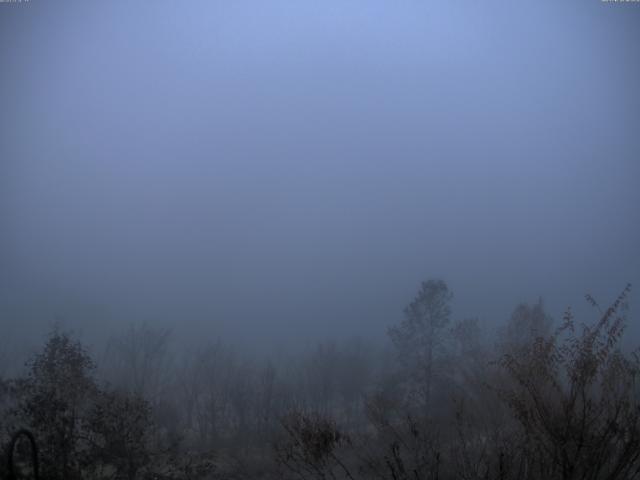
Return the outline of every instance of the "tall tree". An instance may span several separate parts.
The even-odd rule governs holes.
[[[423,282],[414,300],[404,310],[405,318],[400,324],[389,329],[389,335],[397,351],[399,359],[406,373],[413,382],[412,393],[418,394],[423,405],[430,408],[435,369],[434,365],[443,349],[445,336],[450,319],[451,311],[450,305],[452,294],[444,280],[432,279]]]
[[[20,409],[21,416],[38,437],[44,476],[53,479],[72,479],[80,477],[87,446],[82,443],[83,419],[97,391],[93,377],[94,363],[82,345],[65,334],[56,329],[50,335],[42,352],[38,354],[28,363],[29,371],[27,379],[22,385]]]

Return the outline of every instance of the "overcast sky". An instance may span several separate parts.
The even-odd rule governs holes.
[[[109,331],[133,321],[157,322],[198,337],[227,337],[252,343],[383,335],[426,278],[443,277],[455,293],[454,317],[476,316],[491,326],[504,320],[517,302],[545,297],[550,313],[558,318],[567,305],[581,306],[585,292],[609,301],[629,282],[640,286],[640,3],[604,3],[599,0],[478,1],[296,0],[153,1],[35,1],[0,4],[0,323],[12,336],[41,335],[55,317],[83,331]],[[637,317],[639,294],[630,296]]]

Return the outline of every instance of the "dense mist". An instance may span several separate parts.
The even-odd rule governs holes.
[[[543,296],[556,314],[588,292],[610,296],[639,276],[638,166],[640,101],[637,89],[640,71],[636,48],[640,13],[635,6],[588,2],[400,2],[372,1],[340,2],[155,2],[153,6],[128,2],[37,2],[1,5],[2,87],[0,191],[3,324],[37,332],[56,316],[87,333],[101,325],[144,319],[207,335],[230,335],[255,343],[382,332],[397,319],[420,279],[445,276],[456,291],[456,312],[492,322],[505,317],[516,302]]]
[[[199,362],[224,365],[229,375],[264,380],[272,370],[287,379],[280,415],[320,395],[312,389],[297,397],[310,371],[291,369],[335,356],[333,379],[344,365],[361,365],[363,376],[344,417],[329,394],[318,415],[337,414],[358,431],[365,415],[357,410],[396,373],[413,369],[401,360],[414,340],[398,341],[402,324],[412,339],[412,302],[442,294],[442,342],[430,330],[429,373],[439,344],[451,363],[460,338],[482,336],[482,366],[512,352],[514,325],[533,325],[531,341],[551,335],[569,306],[582,323],[596,321],[621,294],[626,325],[621,343],[628,351],[640,344],[636,290],[626,285],[640,285],[640,55],[640,3],[593,0],[539,1],[244,0],[127,2],[126,1],[0,1],[0,388],[3,376],[39,375],[29,360],[51,348],[71,348],[79,365],[85,365],[73,342],[79,341],[97,364],[97,378],[147,399],[158,418],[160,393],[123,374],[140,354],[169,376],[169,385]],[[261,425],[243,435],[269,444]],[[173,392],[166,397],[180,419],[185,412]],[[199,421],[175,420],[181,435]],[[428,373],[429,397],[442,391]],[[287,431],[295,438],[296,422]]]

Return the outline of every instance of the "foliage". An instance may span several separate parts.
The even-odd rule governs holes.
[[[88,436],[90,440],[90,451],[93,473],[99,476],[105,471],[115,470],[117,476],[131,480],[135,479],[138,471],[149,464],[151,459],[151,453],[149,449],[149,433],[152,426],[150,404],[140,396],[114,391],[101,391],[96,397],[95,402],[87,415],[86,426]]]
[[[640,410],[636,381],[640,367],[640,355],[622,352],[629,286],[609,308],[603,310],[591,296],[586,298],[600,313],[595,324],[578,324],[569,310],[555,331],[542,303],[518,305],[497,336],[484,335],[478,319],[451,319],[451,294],[444,281],[428,280],[405,311],[405,320],[388,331],[395,351],[378,350],[361,342],[325,343],[295,356],[276,356],[261,364],[218,343],[187,350],[181,362],[173,361],[167,331],[133,328],[110,343],[103,369],[97,370],[85,347],[68,335],[54,329],[44,346],[27,365],[26,376],[0,380],[0,443],[6,443],[11,433],[25,426],[34,433],[40,447],[43,478],[53,479],[103,479],[212,480],[216,478],[264,478],[418,480],[624,480],[640,477]],[[26,446],[17,445],[18,457],[28,459]]]
[[[640,466],[640,415],[635,384],[640,365],[637,358],[629,359],[617,348],[624,329],[629,285],[612,304],[595,325],[578,327],[570,310],[565,315],[562,325],[550,337],[539,337],[517,353],[505,354],[501,361],[513,382],[513,386],[500,392],[523,429],[524,439],[521,449],[519,470],[522,478],[552,478],[572,479],[629,478],[637,473]]]
[[[339,429],[334,422],[316,413],[306,413],[298,411],[292,411],[282,419],[282,425],[286,435],[285,439],[275,444],[277,463],[302,479],[311,478],[320,479],[335,478],[340,475],[344,475],[349,478],[353,478],[347,465],[341,457],[340,449],[351,444],[351,439]]]
[[[36,433],[40,449],[43,476],[52,479],[66,479],[80,478],[82,469],[88,459],[86,445],[82,440],[83,420],[89,408],[92,397],[96,394],[97,388],[92,374],[95,367],[91,358],[81,344],[56,329],[50,334],[42,352],[36,355],[28,364],[29,370],[26,380],[20,384],[21,401],[18,408],[21,416],[29,428]]]

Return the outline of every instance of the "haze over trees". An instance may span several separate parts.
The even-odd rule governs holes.
[[[345,0],[0,0],[0,480],[640,480],[638,284],[640,280],[640,0],[533,0],[529,1]]]
[[[446,346],[444,345],[451,314],[450,301],[452,296],[445,282],[441,280],[430,280],[422,283],[421,288],[417,296],[405,309],[406,318],[400,325],[393,327],[389,330],[389,335],[397,351],[399,359],[405,373],[409,376],[408,383],[419,390],[411,393],[416,396],[421,407],[426,410],[430,409],[431,399],[435,381],[439,378],[438,365],[442,364],[442,359]]]
[[[518,305],[492,341],[475,319],[456,320],[451,308],[452,292],[443,280],[433,279],[423,282],[400,323],[389,328],[389,349],[356,341],[323,344],[282,361],[251,358],[217,341],[198,350],[174,350],[170,332],[141,324],[115,335],[106,343],[101,367],[78,340],[56,327],[25,367],[24,376],[1,379],[1,443],[9,445],[12,433],[23,427],[34,433],[39,449],[41,476],[50,479],[162,478],[167,479],[248,478],[359,479],[632,479],[640,472],[640,409],[636,381],[640,366],[638,353],[621,350],[630,285],[604,310],[588,295],[596,316],[593,322],[578,323],[570,309],[555,323],[541,303]],[[29,474],[28,446],[17,442],[17,466]]]

